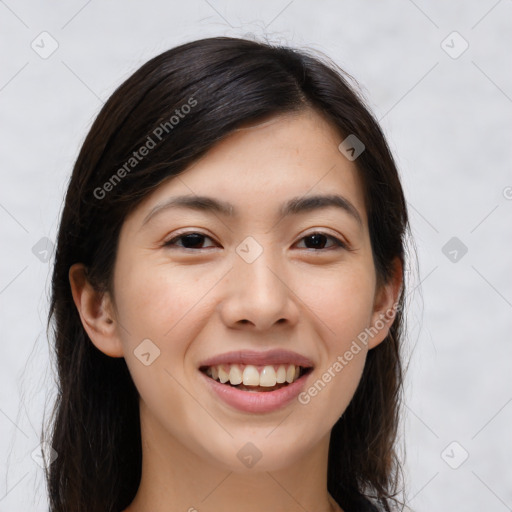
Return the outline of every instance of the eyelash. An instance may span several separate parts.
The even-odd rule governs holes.
[[[315,235],[319,235],[324,236],[328,239],[331,239],[334,243],[332,247],[318,249],[310,248],[304,248],[309,251],[318,252],[328,250],[332,250],[333,247],[336,247],[342,249],[349,250],[347,244],[340,240],[338,238],[321,231],[315,231],[301,238],[300,241],[306,239]],[[190,235],[200,235],[201,237],[208,238],[213,241],[212,237],[198,231],[191,231],[182,233],[168,241],[163,244],[165,247],[174,248],[178,248],[190,251],[197,251],[198,249],[179,246],[174,244],[175,241],[180,240]]]

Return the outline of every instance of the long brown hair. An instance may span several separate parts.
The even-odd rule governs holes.
[[[126,216],[165,179],[175,176],[242,124],[280,114],[313,107],[337,127],[341,136],[355,135],[366,148],[354,162],[362,176],[372,249],[379,284],[391,280],[394,259],[399,258],[405,268],[405,237],[409,230],[407,209],[396,166],[381,129],[352,83],[357,83],[328,59],[303,50],[236,38],[218,37],[192,41],[153,57],[116,89],[98,114],[82,146],[68,186],[57,239],[48,323],[53,329],[55,359],[58,372],[58,394],[44,438],[59,455],[46,471],[51,512],[118,512],[131,504],[140,482],[142,455],[137,391],[123,358],[110,358],[94,347],[84,330],[72,298],[68,276],[69,266],[80,261],[87,267],[87,277],[99,290],[110,291],[119,233]],[[371,501],[385,510],[395,510],[399,504],[400,464],[395,451],[403,373],[400,352],[403,330],[404,282],[398,304],[396,316],[386,339],[369,352],[361,381],[350,404],[332,430],[328,466],[328,491],[346,511],[374,510]],[[126,165],[141,146],[149,143],[149,137],[156,145],[144,158]]]

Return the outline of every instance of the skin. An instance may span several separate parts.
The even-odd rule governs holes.
[[[74,300],[87,333],[97,348],[112,357],[124,357],[139,393],[144,468],[138,494],[125,512],[202,511],[215,512],[276,510],[292,512],[341,510],[327,492],[327,461],[330,430],[349,404],[362,374],[367,352],[384,340],[394,319],[387,314],[385,325],[306,406],[296,400],[275,412],[252,414],[235,410],[211,395],[198,369],[201,360],[232,350],[285,348],[307,356],[315,363],[307,385],[314,383],[348,349],[360,333],[371,326],[398,300],[401,284],[401,269],[397,261],[395,278],[378,289],[359,172],[337,149],[343,138],[318,112],[309,110],[296,114],[287,114],[235,131],[178,176],[165,181],[132,212],[122,226],[114,272],[113,295],[97,293],[85,279],[82,264],[73,265],[69,274]],[[343,210],[331,207],[282,218],[276,214],[280,204],[293,197],[334,192],[349,200],[361,215],[362,225]],[[216,213],[165,208],[144,224],[145,217],[160,202],[172,196],[198,194],[229,201],[239,213],[233,220]],[[146,367],[133,353],[142,340],[149,338],[159,348],[161,355]],[[235,250],[248,235],[255,239],[264,252],[249,264]],[[243,466],[236,453],[250,440],[263,456],[251,469]],[[167,246],[163,246],[183,231],[200,232],[207,236],[193,249],[184,249],[182,238]],[[307,236],[320,231],[347,243],[351,250],[339,247],[328,237],[317,250]]]

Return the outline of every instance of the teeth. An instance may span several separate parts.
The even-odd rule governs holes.
[[[223,367],[219,366],[218,369],[218,377],[221,383],[226,383],[229,379],[229,373],[225,371]]]
[[[263,387],[271,387],[276,385],[277,379],[275,370],[273,366],[265,366],[262,371],[259,375],[259,385]]]
[[[231,365],[229,373],[229,380],[232,385],[237,385],[241,383],[243,379],[242,375],[242,371],[241,371],[239,366],[237,365]]]
[[[280,365],[276,367],[269,365],[265,366],[259,371],[257,367],[253,365],[242,365],[234,364],[232,365],[219,365],[208,367],[206,371],[207,375],[223,384],[228,382],[235,386],[241,384],[246,386],[263,387],[273,387],[277,384],[292,383],[298,379],[300,375],[301,368],[292,364],[288,365]]]
[[[247,365],[243,371],[243,384],[251,386],[258,386],[260,381],[260,376],[258,371],[255,366]]]
[[[295,366],[293,365],[289,365],[291,366],[288,366],[286,374],[286,382],[291,383],[294,381],[295,375]]]
[[[285,366],[281,365],[280,365],[277,372],[276,381],[278,383],[284,383],[286,380],[286,370]]]

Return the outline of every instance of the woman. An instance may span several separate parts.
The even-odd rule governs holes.
[[[336,66],[304,52],[236,38],[219,37],[195,41],[170,50],[148,61],[116,90],[101,110],[81,148],[68,188],[57,241],[50,318],[53,322],[60,391],[47,437],[58,455],[47,471],[51,511],[194,511],[396,510],[399,468],[395,448],[402,377],[400,353],[403,325],[405,238],[409,228],[406,204],[395,164],[378,124]]]

